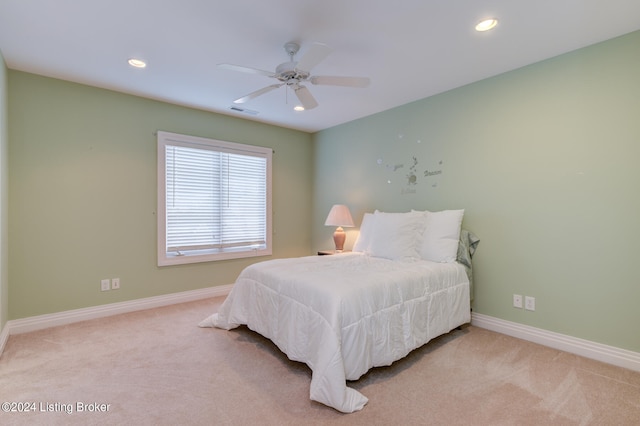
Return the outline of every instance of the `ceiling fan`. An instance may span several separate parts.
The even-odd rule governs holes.
[[[306,82],[316,85],[326,85],[361,88],[367,87],[371,80],[367,77],[323,76],[311,76],[311,70],[331,53],[332,49],[327,45],[320,43],[314,43],[298,62],[293,60],[300,47],[299,43],[291,41],[285,44],[284,48],[289,56],[290,60],[277,66],[275,72],[272,72],[254,68],[224,63],[218,64],[218,68],[262,75],[277,79],[280,83],[272,84],[232,101],[237,104],[245,103],[255,98],[285,85],[293,90],[305,110],[313,109],[319,105],[306,86],[301,83]]]

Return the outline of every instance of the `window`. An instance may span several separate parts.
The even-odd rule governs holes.
[[[158,132],[158,266],[267,255],[271,255],[271,149],[163,132]]]

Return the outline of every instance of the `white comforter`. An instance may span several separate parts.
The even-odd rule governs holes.
[[[470,321],[469,280],[463,267],[457,263],[436,263],[427,261],[401,262],[372,257],[357,253],[346,253],[340,255],[271,260],[249,266],[241,273],[228,297],[218,312],[200,323],[201,327],[235,328],[242,324],[270,339],[292,360],[306,363],[312,370],[310,398],[346,413],[361,410],[368,400],[364,395],[346,386],[346,380],[356,380],[373,367],[389,365],[430,340]]]

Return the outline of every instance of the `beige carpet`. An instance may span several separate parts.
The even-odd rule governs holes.
[[[377,368],[350,385],[369,397],[369,404],[359,413],[343,414],[308,399],[310,371],[305,365],[289,361],[271,342],[244,328],[231,331],[197,328],[198,322],[217,310],[222,297],[74,324],[11,337],[0,361],[0,402],[15,402],[12,408],[25,403],[36,412],[0,412],[0,424],[85,425],[290,425],[313,424],[378,425],[640,425],[640,374],[477,328],[468,327],[436,339],[390,367]]]

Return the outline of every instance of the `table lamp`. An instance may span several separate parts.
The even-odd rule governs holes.
[[[353,227],[354,223],[349,210],[346,205],[337,204],[332,207],[325,222],[325,226],[337,226],[337,227],[333,235],[335,246],[335,250],[338,254],[343,251],[344,244],[346,237],[346,235],[342,227]]]

